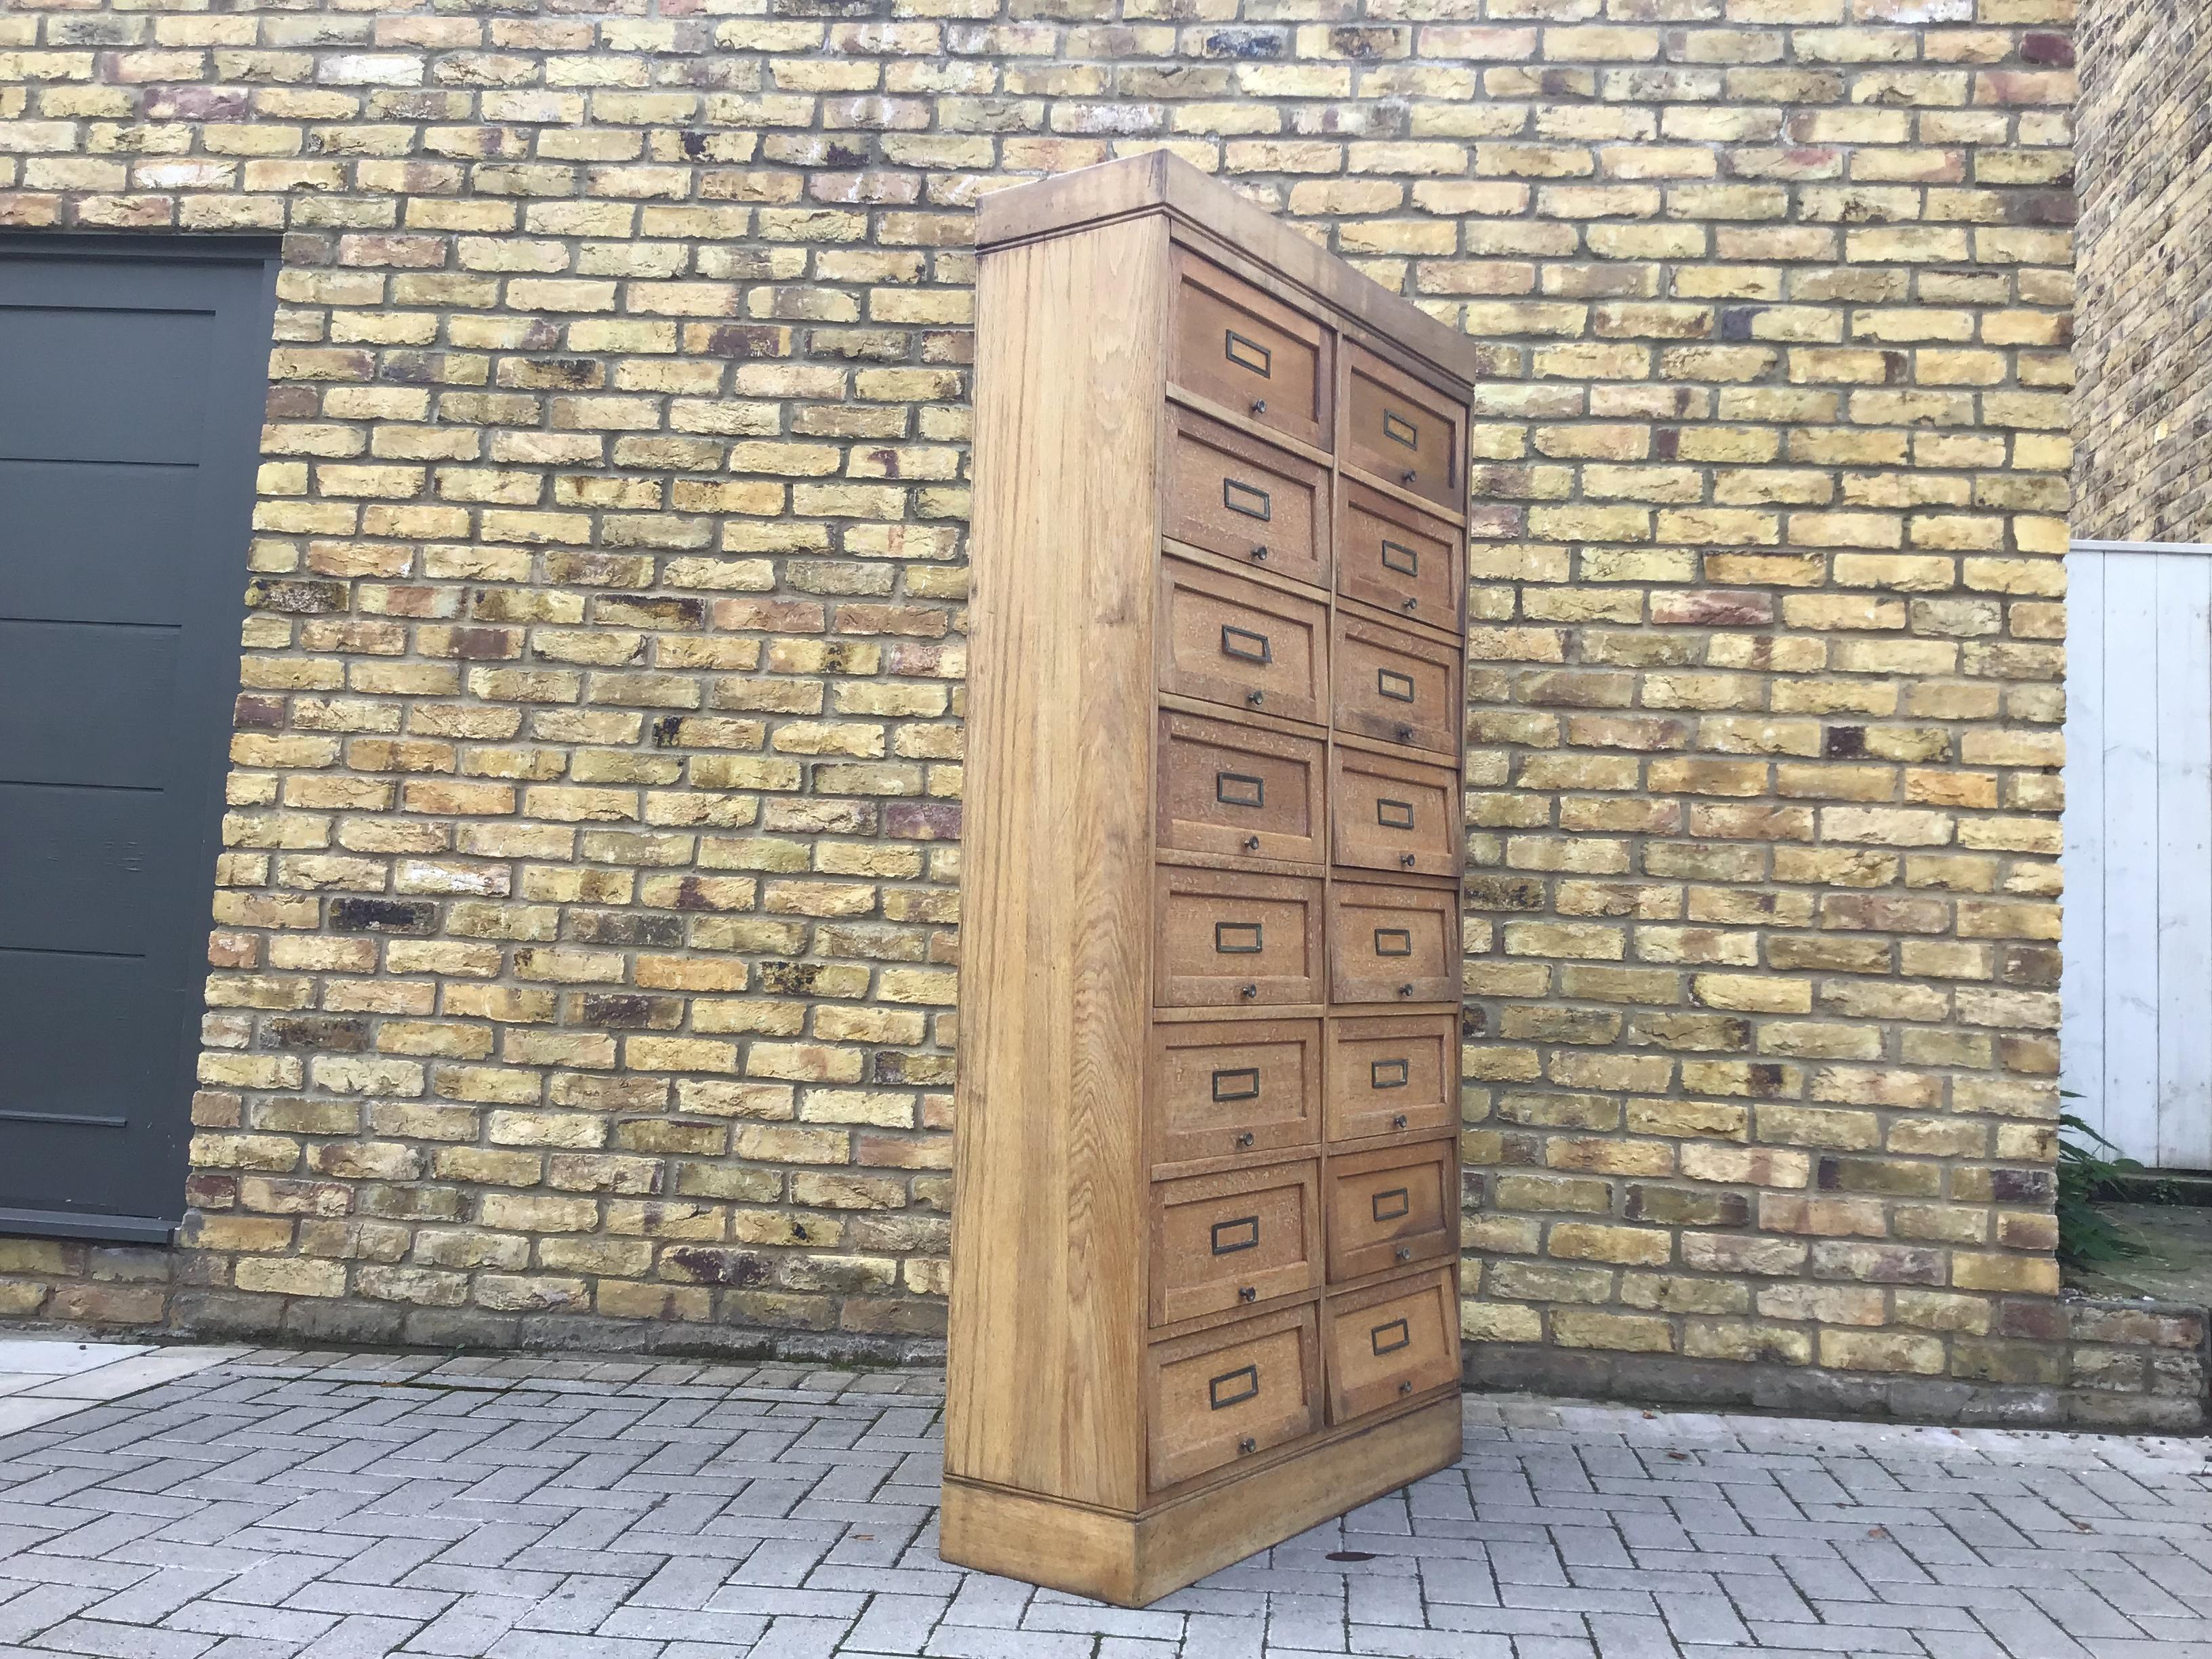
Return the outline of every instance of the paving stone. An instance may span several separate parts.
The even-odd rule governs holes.
[[[1463,1462],[1135,1612],[951,1566],[934,1554],[938,1379],[927,1373],[851,1373],[517,1356],[430,1364],[401,1356],[234,1356],[0,1441],[0,1653],[76,1653],[134,1659],[831,1659],[837,1654],[957,1659],[1271,1659],[1346,1653],[1389,1659],[1656,1659],[1858,1654],[1966,1659],[2212,1659],[2212,1477],[2192,1443],[1668,1414],[1515,1399],[1470,1401]]]

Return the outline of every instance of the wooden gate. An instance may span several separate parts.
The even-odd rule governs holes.
[[[2212,1170],[2212,545],[2075,541],[2069,557],[2065,786],[2062,1087],[2081,1097],[2063,1103],[2147,1166]]]

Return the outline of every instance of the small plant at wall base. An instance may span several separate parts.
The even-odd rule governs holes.
[[[2118,1153],[2117,1146],[2077,1115],[2062,1114],[2057,1169],[2056,1214],[2059,1236],[2057,1253],[2063,1262],[2075,1266],[2130,1258],[2142,1254],[2142,1247],[2132,1240],[2094,1206],[2096,1198],[2110,1190],[2119,1177],[2141,1171],[2140,1163]],[[2107,1158],[2100,1147],[2116,1155]]]

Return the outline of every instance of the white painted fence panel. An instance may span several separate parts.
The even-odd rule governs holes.
[[[2212,549],[2130,549],[2078,544],[2069,558],[2062,1087],[2081,1097],[2065,1105],[2148,1166],[2212,1169]]]

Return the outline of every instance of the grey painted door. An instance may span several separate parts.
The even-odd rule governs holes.
[[[250,521],[273,307],[273,264],[264,246],[26,237],[0,240],[0,1230],[129,1239],[164,1238],[183,1209],[184,1164]]]

